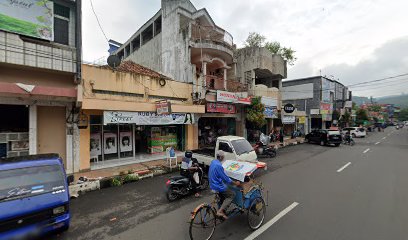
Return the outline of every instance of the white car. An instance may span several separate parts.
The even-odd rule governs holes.
[[[352,136],[352,137],[357,138],[355,137],[360,137],[364,138],[367,134],[365,128],[359,127],[346,127],[348,128],[343,128],[342,131],[344,133],[348,131],[350,131],[350,132]]]

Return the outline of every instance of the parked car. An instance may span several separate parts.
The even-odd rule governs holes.
[[[342,137],[340,131],[336,130],[330,130],[320,129],[318,130],[314,130],[305,136],[305,140],[310,143],[318,143],[323,146],[326,145],[335,145],[337,148],[342,142]]]
[[[343,128],[342,131],[345,132],[350,131],[350,135],[351,134],[353,138],[360,137],[364,138],[365,136],[366,138],[367,133],[365,128],[361,127],[349,127],[347,128]]]
[[[67,179],[62,161],[57,154],[49,154],[45,155],[34,155],[12,158],[0,159],[0,239],[37,239],[50,232],[68,230],[70,223],[69,198],[68,183],[73,181],[72,176]]]

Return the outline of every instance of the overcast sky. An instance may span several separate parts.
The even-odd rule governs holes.
[[[266,36],[269,41],[279,41],[283,46],[292,47],[296,52],[297,61],[288,70],[288,79],[300,78],[316,75],[331,75],[346,85],[377,79],[400,74],[408,73],[408,0],[400,0],[282,0],[191,0],[197,9],[206,8],[216,23],[234,36],[234,43],[241,47],[249,32],[258,32]],[[124,42],[143,24],[160,9],[160,0],[93,0],[94,7],[103,28],[108,38]],[[107,57],[108,44],[98,27],[95,17],[92,12],[89,0],[83,0],[83,44],[84,60],[90,62],[96,61]],[[371,96],[377,97],[404,93],[408,93],[408,76],[399,80],[394,80],[373,86],[351,88],[354,95]]]

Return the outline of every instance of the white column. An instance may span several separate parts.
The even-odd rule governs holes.
[[[224,68],[224,90],[227,90],[227,70],[228,69]]]
[[[77,124],[74,124],[73,127],[73,134],[72,139],[73,137],[73,144],[72,142],[73,148],[73,168],[74,172],[79,172],[80,170],[80,132],[78,127]],[[86,144],[88,143],[83,143]]]
[[[30,105],[29,108],[29,154],[37,154],[37,106],[35,105]]]

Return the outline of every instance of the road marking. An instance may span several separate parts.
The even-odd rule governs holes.
[[[382,142],[376,142],[375,145],[377,145],[381,143]]]
[[[370,148],[366,149],[363,153],[368,153],[366,152],[370,151]]]
[[[292,204],[283,210],[273,218],[266,223],[243,240],[252,240],[256,238],[274,224],[280,219],[287,214],[296,207],[300,203],[294,202]]]
[[[351,165],[351,162],[348,162],[348,163],[344,165],[344,166],[337,170],[338,173],[342,171],[350,165]]]
[[[382,139],[384,140],[388,137],[384,137]]]

